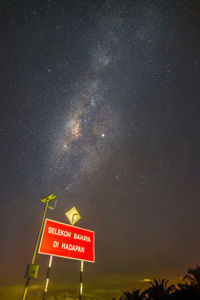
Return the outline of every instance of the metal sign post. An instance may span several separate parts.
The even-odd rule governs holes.
[[[52,254],[49,258],[49,263],[46,276],[46,280],[43,296],[43,300],[47,299],[46,298],[48,287],[50,274],[52,263],[53,257]]]
[[[73,225],[79,220],[80,220],[81,217],[78,212],[75,206],[67,212],[65,214],[72,225]],[[84,262],[85,261],[81,260],[80,278],[79,297],[79,300],[82,300],[83,288],[83,270]]]
[[[79,300],[82,300],[83,288],[83,271],[84,261],[81,261],[80,277],[80,287],[79,296]]]
[[[28,288],[30,281],[30,279],[36,279],[39,267],[39,266],[34,264],[37,251],[41,234],[45,218],[49,202],[50,201],[56,198],[56,196],[52,194],[47,197],[42,199],[41,198],[41,202],[46,203],[44,212],[40,228],[37,239],[35,249],[33,255],[31,264],[29,264],[27,270],[26,275],[25,275],[27,279],[26,279],[22,300],[25,300]],[[49,208],[53,209],[50,207],[49,207]]]

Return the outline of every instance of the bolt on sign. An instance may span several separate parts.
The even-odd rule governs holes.
[[[39,248],[38,253],[43,254],[56,256],[73,259],[86,261],[91,262],[95,262],[94,239],[95,239],[94,232],[89,230],[84,229],[66,224],[52,220],[46,218],[45,222]]]

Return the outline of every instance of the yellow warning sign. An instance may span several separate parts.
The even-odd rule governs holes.
[[[68,211],[64,214],[66,215],[68,219],[72,226],[73,225],[77,222],[77,221],[81,219],[81,217],[77,210],[75,206],[73,207]]]

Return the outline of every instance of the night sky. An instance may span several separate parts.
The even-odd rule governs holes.
[[[4,300],[20,299],[25,281],[24,277],[26,266],[31,260],[44,209],[40,199],[52,193],[57,196],[57,206],[55,211],[48,210],[47,217],[68,224],[65,212],[75,205],[82,217],[77,226],[96,231],[96,264],[85,263],[84,282],[84,294],[87,299],[109,299],[135,287],[146,287],[145,278],[164,277],[176,282],[188,269],[200,263],[200,82],[200,2],[196,0],[165,1],[141,0],[80,0],[2,1],[0,7],[0,132],[1,166],[0,170],[1,200],[0,220],[1,228],[1,247],[0,298]],[[78,296],[80,262],[54,257],[52,268],[52,273],[47,300],[71,300]],[[38,279],[30,283],[26,300],[41,299],[49,257],[37,254],[36,261],[40,266]]]

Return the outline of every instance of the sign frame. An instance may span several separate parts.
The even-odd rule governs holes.
[[[63,258],[68,259],[83,261],[93,263],[95,263],[95,233],[94,231],[79,227],[71,225],[58,221],[52,220],[53,219],[46,218],[44,224],[42,233],[38,250],[38,253],[41,254],[49,256],[54,256]],[[73,229],[75,228],[91,232],[93,233],[93,261],[85,259],[79,258],[70,257],[66,257],[62,255],[53,254],[41,252],[40,251],[42,243],[44,232],[46,225],[47,221],[51,221],[57,223],[57,224],[66,225],[69,227],[71,227]]]

